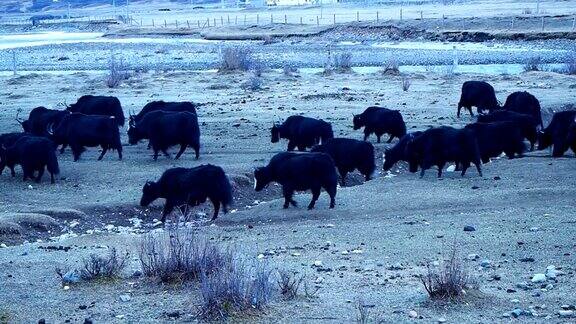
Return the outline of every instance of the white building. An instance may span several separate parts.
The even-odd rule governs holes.
[[[325,4],[330,4],[340,2],[337,0],[266,0],[267,4],[270,6],[284,6],[305,5],[311,5],[318,4],[316,5]]]

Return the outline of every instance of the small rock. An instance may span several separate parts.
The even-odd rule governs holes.
[[[530,289],[530,285],[528,283],[524,282],[521,282],[516,284],[516,287],[524,290],[528,290]]]
[[[445,323],[447,321],[446,318],[442,317],[441,317],[437,319],[438,323]]]
[[[520,309],[516,309],[512,311],[511,314],[514,318],[517,318],[523,314],[523,311]]]
[[[464,231],[467,232],[471,232],[476,230],[473,226],[467,225],[465,226],[464,227]]]
[[[69,286],[65,285],[64,287],[63,285],[63,290],[68,290],[71,288]]]
[[[265,255],[264,254],[260,254],[256,257],[259,259],[261,259],[265,258]]]
[[[546,282],[546,275],[541,273],[538,273],[534,275],[531,280],[532,283],[541,283]]]
[[[7,245],[5,243],[1,243],[0,246],[0,248],[7,248]]]
[[[519,303],[521,302],[517,299],[511,299],[510,302],[513,303]]]
[[[491,261],[489,260],[483,260],[480,265],[481,265],[481,267],[485,268],[489,268],[493,265],[491,265]]]
[[[340,252],[342,253],[340,254],[344,255],[348,255],[350,253],[346,250],[344,250]]]
[[[139,270],[135,270],[133,274],[132,273],[132,277],[138,277],[142,276],[142,272]]]
[[[502,317],[506,318],[510,318],[511,316],[511,314],[507,312],[505,313],[503,313]]]
[[[535,232],[539,230],[539,228],[537,227],[532,227],[528,230],[531,232]]]
[[[473,261],[478,259],[481,257],[477,254],[469,254],[467,257],[467,259]]]
[[[564,304],[566,305],[561,305],[561,308],[564,310],[576,310],[576,306],[574,305],[570,305]]]
[[[318,267],[322,267],[323,265],[322,261],[318,260],[316,260],[315,262],[314,260],[313,266]]]
[[[418,313],[416,311],[412,310],[408,313],[408,314],[410,318],[418,318]]]
[[[403,270],[404,268],[401,263],[395,263],[395,264],[388,267],[387,269],[390,270]]]
[[[522,258],[521,257],[520,262],[533,262],[536,260],[532,257],[524,257],[526,258]]]
[[[565,317],[563,318],[570,317],[574,316],[574,311],[572,310],[560,310],[558,313],[560,317]]]
[[[315,281],[316,284],[319,284],[323,282],[324,280],[324,278],[322,277],[317,277]]]
[[[360,249],[354,249],[356,250],[352,250],[351,253],[356,254],[361,254],[364,252]]]
[[[127,302],[131,300],[131,299],[130,295],[124,294],[125,295],[120,295],[119,298],[122,302]]]

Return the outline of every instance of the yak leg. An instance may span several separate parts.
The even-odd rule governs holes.
[[[55,182],[55,178],[53,173],[51,172],[50,171],[51,183],[52,184],[56,183]]]
[[[395,136],[394,135],[390,135],[389,139],[388,139],[387,143],[391,143],[393,139]]]
[[[367,141],[370,135],[370,131],[365,128],[364,133],[364,141]]]
[[[328,208],[333,209],[335,206],[335,198],[337,190],[337,188],[334,184],[334,186],[326,186],[325,184],[324,188],[330,197],[330,207]]]
[[[460,117],[462,105],[459,104],[458,107],[457,111],[457,115],[458,119]]]
[[[159,154],[159,150],[156,148],[152,149],[154,150],[153,159],[155,162],[157,159]]]
[[[14,177],[16,176],[15,170],[15,166],[11,166],[10,168],[11,172],[11,176]]]
[[[309,211],[310,210],[314,208],[315,204],[318,199],[320,195],[320,186],[314,186],[311,188],[312,194],[312,199],[308,206]]]
[[[296,145],[292,140],[289,140],[288,144],[287,151],[293,151],[295,149]]]
[[[108,147],[110,146],[102,144],[104,145],[101,145],[102,149],[102,151],[99,157],[98,156],[98,161],[101,161],[106,153],[108,149]]]
[[[179,159],[182,154],[183,154],[187,147],[187,144],[181,144],[179,151],[176,156],[175,159]]]
[[[60,154],[63,154],[64,153],[67,146],[67,145],[65,142],[60,149]]]
[[[474,116],[472,109],[472,108],[470,105],[469,107],[465,107],[469,110],[470,116],[474,117],[472,116]],[[480,110],[479,111],[480,113]]]
[[[38,170],[38,174],[35,181],[37,182],[35,183],[40,183],[43,175],[45,171],[45,167],[43,166]]]
[[[175,205],[174,201],[170,200],[166,200],[162,215],[161,222],[165,222],[167,215],[169,215],[173,210],[176,205]]]
[[[220,208],[220,201],[218,199],[214,198],[210,198],[211,201],[214,207],[214,212],[213,216],[211,220],[213,221],[217,218]]]
[[[293,200],[293,196],[294,192],[291,187],[285,185],[284,187],[283,185],[283,193],[285,200],[283,207],[285,209],[286,209],[290,206],[288,205],[291,204],[295,207],[297,207],[297,205],[295,201]]]
[[[199,145],[194,145],[193,148],[195,152],[195,159],[198,160],[200,155],[199,149]]]
[[[438,168],[438,178],[441,178],[442,176],[443,169],[445,165],[445,163],[439,163]]]

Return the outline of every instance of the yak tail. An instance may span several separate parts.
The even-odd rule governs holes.
[[[56,150],[51,150],[49,153],[47,164],[47,169],[50,173],[54,175],[58,175],[60,172],[58,161],[55,151]]]
[[[227,176],[223,174],[223,176],[219,177],[218,183],[217,185],[220,191],[220,199],[222,206],[223,212],[226,213],[228,212],[228,208],[232,206],[233,201],[232,192],[232,187],[229,180]]]

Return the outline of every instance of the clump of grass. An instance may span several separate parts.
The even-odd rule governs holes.
[[[340,73],[347,73],[352,71],[352,54],[348,52],[334,54],[333,56],[330,51],[329,51],[327,60],[325,66],[324,70],[324,74],[328,75],[335,72]]]
[[[219,72],[249,71],[252,63],[252,53],[248,48],[244,47],[227,47],[222,51]]]
[[[118,61],[114,56],[109,60],[108,71],[108,75],[106,79],[106,85],[110,88],[117,88],[124,81],[128,79],[130,75],[122,58]]]
[[[298,69],[295,67],[288,65],[287,65],[283,67],[283,74],[290,77],[294,76],[298,74]]]
[[[405,77],[402,77],[402,90],[406,92],[407,91],[408,91],[411,85],[411,80],[407,77],[403,76]]]
[[[533,57],[529,59],[528,60],[525,64],[524,63],[523,69],[525,72],[536,71],[541,71],[542,69],[542,61],[540,57]]]
[[[236,259],[210,276],[203,274],[201,278],[201,290],[202,302],[198,316],[203,319],[211,321],[218,320],[222,320],[240,314],[249,314],[256,311],[260,311],[268,304],[271,299],[273,291],[273,284],[271,280],[271,272],[267,267],[260,264],[251,264],[242,260]]]
[[[565,74],[572,75],[576,75],[576,54],[574,54],[568,61],[568,62],[564,64],[564,66],[563,70]]]
[[[191,230],[172,229],[167,232],[155,233],[150,233],[144,237],[140,246],[139,257],[143,272],[145,276],[156,279],[162,282],[180,282],[199,279],[201,275],[209,276],[230,264],[232,260],[232,253],[228,250],[223,250],[212,244],[206,240],[198,240]]]
[[[399,64],[397,60],[393,59],[388,62],[387,63],[382,70],[382,73],[386,75],[400,75]]]
[[[257,91],[262,90],[263,81],[261,77],[256,73],[253,73],[246,82],[242,83],[241,88],[248,91]]]
[[[438,267],[434,267],[430,264],[427,265],[427,273],[421,276],[420,279],[426,291],[431,299],[447,299],[452,300],[461,297],[466,294],[466,290],[470,288],[471,279],[467,271],[463,265],[457,253],[456,247],[454,247],[448,260],[442,261]]]

